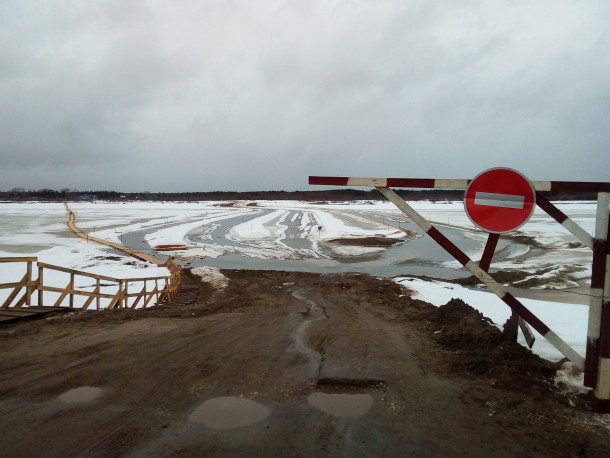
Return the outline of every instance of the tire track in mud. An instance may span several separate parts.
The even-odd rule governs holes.
[[[307,306],[307,310],[303,315],[305,319],[295,332],[294,340],[296,349],[308,358],[310,369],[313,374],[312,378],[317,384],[322,367],[324,356],[323,350],[319,351],[314,350],[306,341],[307,336],[306,333],[308,327],[314,322],[328,318],[326,311],[323,307],[319,306],[316,302],[307,297],[307,291],[303,289],[298,289],[292,292],[292,296]]]

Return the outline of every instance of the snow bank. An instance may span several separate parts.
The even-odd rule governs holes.
[[[195,275],[199,276],[203,281],[210,284],[215,290],[219,291],[225,289],[229,282],[229,279],[221,273],[219,269],[211,267],[197,267],[190,270]]]

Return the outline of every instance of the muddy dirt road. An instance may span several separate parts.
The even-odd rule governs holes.
[[[223,271],[230,282],[220,291],[202,282],[198,298],[192,304],[141,311],[85,312],[41,321],[4,325],[0,330],[0,449],[2,456],[88,456],[97,457],[120,456],[148,457],[163,456],[340,456],[456,456],[485,457],[610,456],[610,432],[603,419],[588,412],[589,400],[582,396],[559,394],[549,380],[554,370],[519,346],[497,345],[498,332],[459,301],[438,309],[410,299],[400,287],[389,281],[363,275],[321,275],[289,272]]]

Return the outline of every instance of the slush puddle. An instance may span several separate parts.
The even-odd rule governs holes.
[[[226,430],[239,428],[255,424],[263,420],[268,417],[270,413],[268,408],[256,402],[246,399],[230,396],[211,398],[206,401],[196,409],[188,418],[191,422],[204,424],[208,428],[219,430]]]
[[[374,403],[372,396],[368,394],[337,394],[315,393],[308,397],[308,402],[313,406],[332,416],[341,417],[358,417],[362,416],[368,412]]]
[[[88,402],[98,397],[102,392],[101,388],[88,386],[81,387],[69,390],[59,396],[59,400],[60,400],[66,403],[81,403]]]

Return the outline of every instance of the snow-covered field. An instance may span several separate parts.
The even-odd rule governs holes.
[[[118,203],[96,202],[71,204],[79,227],[92,235],[116,242],[145,241],[139,248],[154,252],[153,247],[162,244],[186,244],[189,250],[179,253],[185,263],[200,260],[203,266],[208,259],[222,259],[224,255],[241,256],[250,262],[341,259],[378,255],[387,248],[333,244],[328,241],[344,238],[384,237],[409,240],[404,228],[413,230],[390,202],[362,202],[314,204],[305,202],[271,201],[243,202],[132,202]],[[0,208],[0,256],[35,256],[43,262],[119,278],[167,275],[167,271],[73,236],[66,227],[66,212],[62,203],[1,203]],[[585,284],[590,276],[591,253],[562,227],[538,209],[528,223],[519,230],[519,234],[533,237],[539,245],[536,250],[511,238],[502,239],[497,251],[505,253],[492,268],[527,271],[534,277],[548,276],[552,288],[563,288]],[[510,311],[499,298],[483,290],[470,289],[439,281],[424,281],[411,277],[400,277],[395,280],[413,290],[417,297],[437,305],[443,304],[453,297],[461,298],[500,325],[508,318]],[[588,310],[585,297],[578,304],[523,299],[524,304],[536,313],[546,324],[584,356]],[[469,241],[468,255],[478,261],[485,243],[486,234],[476,230],[464,212],[461,202],[415,202],[411,205],[426,218],[441,225],[463,229],[463,241]],[[596,204],[592,202],[569,202],[559,204],[560,208],[591,234],[594,228]],[[0,278],[3,283],[18,281],[24,275],[11,264],[0,264]],[[563,357],[539,336],[533,350],[550,359]],[[458,270],[462,267],[448,255],[438,264],[441,268]],[[65,279],[57,278],[58,286],[65,286]],[[0,290],[0,300],[6,296],[6,290]]]

